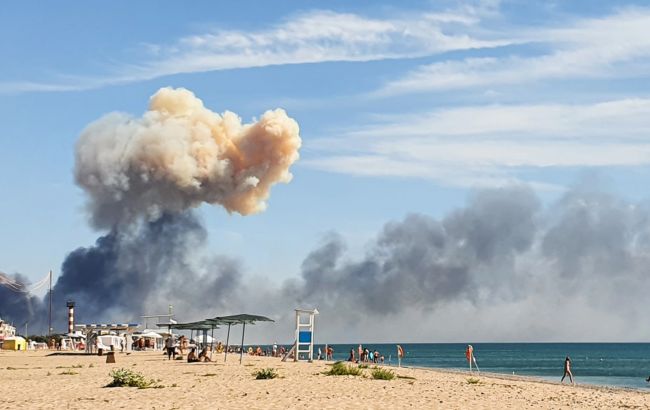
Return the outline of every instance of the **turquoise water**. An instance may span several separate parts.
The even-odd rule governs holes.
[[[473,343],[475,357],[481,371],[508,374],[534,376],[550,380],[559,381],[563,373],[563,364],[565,356],[570,356],[572,360],[572,370],[576,383],[644,389],[650,389],[650,384],[644,380],[650,375],[650,343]],[[407,356],[402,360],[402,364],[408,366],[455,369],[467,369],[467,363],[465,359],[465,344],[402,344]],[[377,350],[385,356],[385,363],[396,365],[396,344],[369,344],[363,346],[373,350]],[[355,348],[355,356],[358,345],[334,344],[334,360],[347,360],[351,348]],[[315,352],[319,346],[324,353],[324,345],[316,345]]]

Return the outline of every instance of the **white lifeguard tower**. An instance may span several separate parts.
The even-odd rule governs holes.
[[[294,348],[294,361],[304,360],[312,362],[313,358],[314,332],[315,315],[319,314],[317,309],[310,310],[302,309],[295,309],[296,315],[296,336]]]

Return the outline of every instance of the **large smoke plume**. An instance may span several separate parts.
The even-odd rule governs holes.
[[[83,131],[77,145],[75,175],[77,183],[90,195],[90,209],[94,226],[111,229],[117,224],[131,223],[141,217],[154,221],[164,213],[179,213],[204,203],[221,205],[229,211],[247,215],[265,210],[272,184],[291,181],[290,167],[297,159],[301,142],[297,123],[282,110],[267,111],[257,123],[242,125],[240,118],[228,111],[221,116],[204,107],[202,101],[188,90],[164,88],[151,97],[149,110],[140,119],[121,114],[110,114],[91,124]]]
[[[401,221],[387,223],[377,237],[369,244],[366,256],[354,258],[346,254],[344,241],[337,235],[330,236],[303,261],[301,278],[288,282],[282,291],[285,297],[294,296],[297,303],[320,307],[322,331],[344,340],[444,340],[646,340],[650,335],[650,326],[640,324],[650,284],[648,277],[650,262],[650,208],[645,204],[634,204],[604,193],[583,188],[573,189],[548,207],[544,207],[531,189],[521,186],[475,192],[467,205],[439,219],[419,214],[408,215]]]
[[[163,88],[151,97],[149,109],[139,119],[117,113],[107,115],[91,124],[82,132],[76,147],[75,179],[88,195],[89,216],[93,227],[109,230],[92,247],[76,249],[64,261],[61,274],[53,290],[55,324],[59,328],[65,317],[60,307],[66,299],[73,298],[78,302],[77,319],[89,321],[137,319],[140,314],[165,311],[169,302],[187,316],[225,305],[231,297],[236,296],[241,275],[237,262],[224,257],[209,257],[202,254],[207,234],[191,210],[204,203],[223,206],[226,210],[244,215],[264,211],[273,184],[291,181],[290,166],[298,159],[301,142],[298,124],[281,109],[266,112],[256,123],[244,124],[232,111],[219,115],[205,108],[201,100],[185,89]],[[44,330],[46,304],[31,296],[0,288],[7,295],[0,300],[0,313],[17,323],[31,320],[33,328]]]
[[[249,286],[240,281],[235,261],[216,259],[214,263],[202,263],[196,278],[214,286],[206,295],[222,291],[219,301],[231,308],[269,313],[281,322],[276,326],[251,329],[251,337],[289,341],[292,309],[299,306],[320,308],[318,327],[321,341],[442,340],[644,340],[650,335],[650,329],[645,324],[644,303],[650,288],[647,268],[650,264],[650,209],[645,203],[635,204],[605,193],[582,188],[571,190],[554,203],[544,207],[531,189],[519,186],[475,192],[466,206],[453,211],[440,219],[421,214],[412,214],[399,221],[389,222],[367,246],[367,252],[359,257],[348,253],[343,239],[335,234],[330,235],[303,260],[300,276],[279,286]],[[178,239],[176,245],[164,244],[161,249],[177,248],[178,254],[170,259],[182,263],[204,234],[193,218],[185,216],[171,224],[190,224],[197,229],[181,231],[195,233]],[[153,249],[144,259],[140,255],[125,258],[130,273],[141,264],[153,263],[159,257]],[[152,304],[160,294],[169,296],[169,288],[162,284],[138,291]],[[132,252],[138,252],[141,242],[161,235],[149,222],[146,231],[150,234],[133,238]],[[165,276],[172,282],[182,281],[184,276],[171,268],[149,278],[165,282]],[[75,251],[68,260],[84,261],[98,248]],[[201,291],[195,287],[176,298],[196,299]],[[194,311],[197,318],[213,312],[199,304]],[[128,309],[142,309],[140,302],[131,301]],[[161,221],[158,229],[168,223]]]
[[[76,181],[87,191],[92,224],[107,231],[92,247],[78,249],[68,255],[54,290],[55,305],[62,306],[65,298],[75,298],[85,307],[78,310],[80,320],[119,320],[166,308],[167,303],[174,304],[187,320],[202,318],[215,312],[249,311],[266,313],[280,320],[280,324],[251,332],[263,331],[265,339],[289,340],[292,308],[316,306],[321,312],[318,327],[321,341],[417,340],[642,340],[650,337],[643,308],[650,289],[650,209],[646,203],[637,204],[585,187],[571,190],[554,203],[544,206],[535,193],[524,185],[474,192],[467,205],[439,218],[416,213],[386,224],[363,255],[350,255],[341,236],[331,234],[303,260],[300,276],[273,288],[268,280],[254,287],[242,280],[238,262],[222,256],[207,256],[204,247],[206,233],[191,209],[203,203],[223,205],[229,211],[247,214],[263,210],[272,184],[290,180],[289,167],[297,158],[300,141],[297,124],[281,110],[267,112],[257,124],[243,126],[233,114],[216,115],[208,110],[187,90],[162,89],[152,99],[150,110],[137,120],[114,113],[94,123],[83,132],[77,148]],[[19,324],[45,318],[44,305],[39,299],[0,288],[0,315]],[[58,310],[60,322],[64,323],[64,311]]]

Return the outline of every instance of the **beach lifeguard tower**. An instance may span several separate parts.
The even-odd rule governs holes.
[[[293,350],[294,350],[294,361],[304,360],[312,362],[313,358],[314,333],[315,315],[319,314],[317,309],[310,310],[304,309],[295,309],[296,315],[296,339]]]

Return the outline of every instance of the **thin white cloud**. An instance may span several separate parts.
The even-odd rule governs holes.
[[[474,28],[480,21],[483,11],[475,8],[465,8],[458,11],[412,14],[389,18],[372,18],[350,13],[338,13],[331,11],[315,11],[299,15],[269,28],[250,31],[236,30],[222,30],[183,37],[169,44],[147,44],[141,45],[148,57],[123,66],[111,74],[100,77],[74,77],[61,84],[41,82],[0,83],[0,92],[55,91],[94,88],[108,85],[147,80],[168,75],[278,65],[349,61],[355,62],[427,56],[451,51],[503,46],[513,42],[488,35],[482,30],[480,35],[474,35]]]
[[[510,36],[546,45],[551,51],[530,56],[493,56],[442,61],[418,67],[401,78],[389,82],[375,94],[380,95],[391,95],[407,93],[529,83],[539,80],[552,79],[622,77],[645,75],[650,57],[650,9],[635,8],[624,10],[606,17],[575,21],[564,27],[523,31]]]
[[[308,166],[329,171],[361,175],[429,178],[446,185],[470,186],[503,185],[517,178],[517,171],[524,167],[578,167],[633,166],[650,164],[650,143],[647,138],[650,133],[650,99],[626,99],[601,103],[576,105],[479,106],[440,110],[418,115],[388,117],[383,121],[355,130],[346,131],[338,138],[324,138],[307,145],[314,153],[303,162]]]

